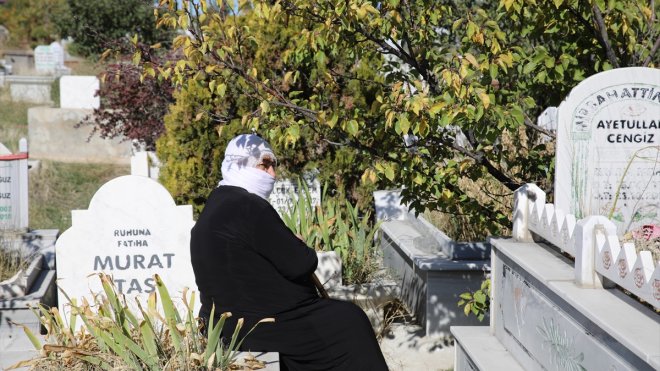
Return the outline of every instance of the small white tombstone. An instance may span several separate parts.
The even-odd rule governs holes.
[[[138,150],[140,151],[135,151],[131,157],[131,174],[136,175],[148,177],[154,180],[158,181],[159,175],[160,165],[161,165],[154,151],[148,151]]]
[[[619,237],[644,225],[660,225],[660,69],[634,67],[614,69],[591,76],[576,86],[559,108],[556,157],[555,196],[555,205],[566,212],[574,214],[579,219],[591,215],[604,215],[616,222]]]
[[[0,230],[26,230],[28,226],[28,158],[27,140],[24,138],[19,141],[19,153],[15,154],[11,154],[4,145],[0,144]]]
[[[100,97],[96,94],[100,87],[99,79],[95,76],[62,76],[60,79],[60,108],[67,109],[96,109],[100,107]]]
[[[57,73],[62,74],[63,70],[68,70],[64,65],[64,49],[58,42],[54,42],[49,45],[40,45],[35,48],[34,53],[35,70],[40,73],[49,74],[55,74]]]
[[[52,55],[56,70],[64,67],[64,50],[60,43],[56,41],[53,41],[49,46],[50,52]]]
[[[279,214],[288,213],[293,207],[299,196],[304,194],[304,190],[299,188],[297,183],[289,179],[276,180],[272,193],[269,197],[269,201],[273,207],[277,210]],[[320,183],[313,173],[306,173],[303,177],[309,191],[313,206],[318,206],[321,202],[321,188]]]
[[[552,133],[556,133],[557,129],[557,107],[548,107],[538,116],[537,121],[537,125],[542,128]],[[551,140],[551,138],[545,135],[542,135],[541,140],[543,142],[547,142]]]
[[[94,273],[102,272],[112,275],[119,292],[125,295],[128,303],[134,304],[137,297],[143,304],[156,288],[153,275],[159,275],[176,303],[181,303],[182,290],[186,287],[196,290],[189,249],[190,230],[194,224],[191,205],[177,206],[166,189],[154,180],[141,176],[128,175],[113,179],[99,189],[90,202],[89,210],[72,210],[72,226],[61,235],[56,244],[58,286],[71,298],[85,297],[92,303],[92,293],[102,292],[98,277],[88,277]],[[68,314],[68,302],[60,291],[59,296],[59,310]]]
[[[375,203],[376,219],[380,221],[404,220],[408,219],[409,209],[403,202],[402,204],[401,190],[378,190],[373,192],[374,201]]]
[[[35,48],[34,52],[35,70],[38,72],[51,74],[54,73],[57,67],[56,63],[55,54],[51,53],[50,46],[44,45],[40,45]]]

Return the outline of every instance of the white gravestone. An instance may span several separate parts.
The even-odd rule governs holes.
[[[19,153],[15,154],[11,154],[4,145],[0,144],[0,230],[25,230],[28,226],[28,158],[27,142],[24,138],[19,141]]]
[[[166,189],[154,180],[141,176],[128,175],[116,178],[103,185],[92,198],[88,210],[72,210],[72,226],[61,235],[56,243],[58,285],[70,298],[78,298],[78,304],[84,295],[91,304],[92,300],[91,292],[102,292],[100,280],[90,274],[103,272],[112,276],[119,291],[125,295],[128,303],[134,304],[137,297],[144,304],[150,293],[156,290],[153,274],[159,274],[176,304],[181,304],[182,291],[185,287],[196,290],[189,249],[190,231],[194,224],[191,205],[177,206]],[[59,310],[66,314],[69,310],[68,301],[59,291]]]
[[[660,225],[660,70],[636,67],[615,69],[597,74],[585,80],[574,88],[558,109],[558,124],[555,187],[555,206],[574,215],[579,219],[591,215],[604,215],[616,222],[619,236],[647,225]]]
[[[53,74],[64,67],[64,49],[56,42],[54,42],[49,45],[40,45],[35,48],[34,52],[35,70],[42,73]]]
[[[293,207],[299,196],[299,195],[304,194],[304,189],[298,189],[298,183],[289,179],[276,180],[272,193],[269,195],[269,201],[273,207],[277,210],[280,215],[287,213]],[[321,199],[321,190],[320,181],[311,174],[306,174],[303,177],[307,185],[313,206],[316,206],[320,205]]]
[[[146,151],[138,150],[140,151],[135,151],[131,157],[131,175],[145,176],[157,181],[159,177],[159,172],[161,164],[154,151]]]
[[[100,97],[96,94],[100,87],[99,79],[95,76],[62,76],[60,79],[60,108],[67,109],[98,109],[100,106]]]
[[[401,190],[378,190],[373,192],[376,215],[376,220],[388,221],[395,220],[406,220],[409,213],[409,209],[406,204],[402,202]]]

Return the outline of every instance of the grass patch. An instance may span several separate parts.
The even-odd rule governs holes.
[[[118,176],[130,174],[130,167],[126,165],[100,164],[80,164],[45,161],[41,161],[39,168],[31,171],[29,186],[29,223],[31,229],[58,229],[62,232],[71,227],[71,210],[88,208],[90,200],[99,188],[108,181]]]
[[[81,58],[80,57],[79,61],[71,66],[72,71],[71,72],[72,75],[91,76],[97,76],[104,71],[104,64],[96,62]]]
[[[28,126],[27,109],[35,105],[30,103],[23,103],[11,102],[8,89],[0,90],[0,141],[10,150],[14,153],[18,151],[18,140],[23,137],[28,138]]]
[[[11,240],[4,237],[2,232],[0,232],[0,282],[10,278],[18,272],[19,270],[27,268],[27,267],[31,261],[30,256],[28,256],[14,245]]]

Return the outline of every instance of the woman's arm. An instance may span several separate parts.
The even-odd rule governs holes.
[[[255,216],[253,243],[257,252],[273,263],[276,269],[286,278],[293,281],[303,280],[307,281],[316,268],[318,263],[318,259],[315,251],[310,248],[287,227],[272,206],[264,201],[259,206]]]

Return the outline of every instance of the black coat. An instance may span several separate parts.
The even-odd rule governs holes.
[[[220,186],[210,194],[205,207],[191,233],[191,259],[202,304],[199,316],[208,318],[214,303],[216,318],[223,312],[233,312],[222,333],[230,335],[239,317],[245,319],[244,334],[258,320],[269,317],[275,318],[275,323],[261,323],[245,340],[241,350],[280,352],[281,370],[386,370],[387,367],[369,322],[363,311],[351,303],[319,298],[310,278],[318,263],[315,251],[309,248],[288,229],[272,206],[265,200],[238,187]]]

